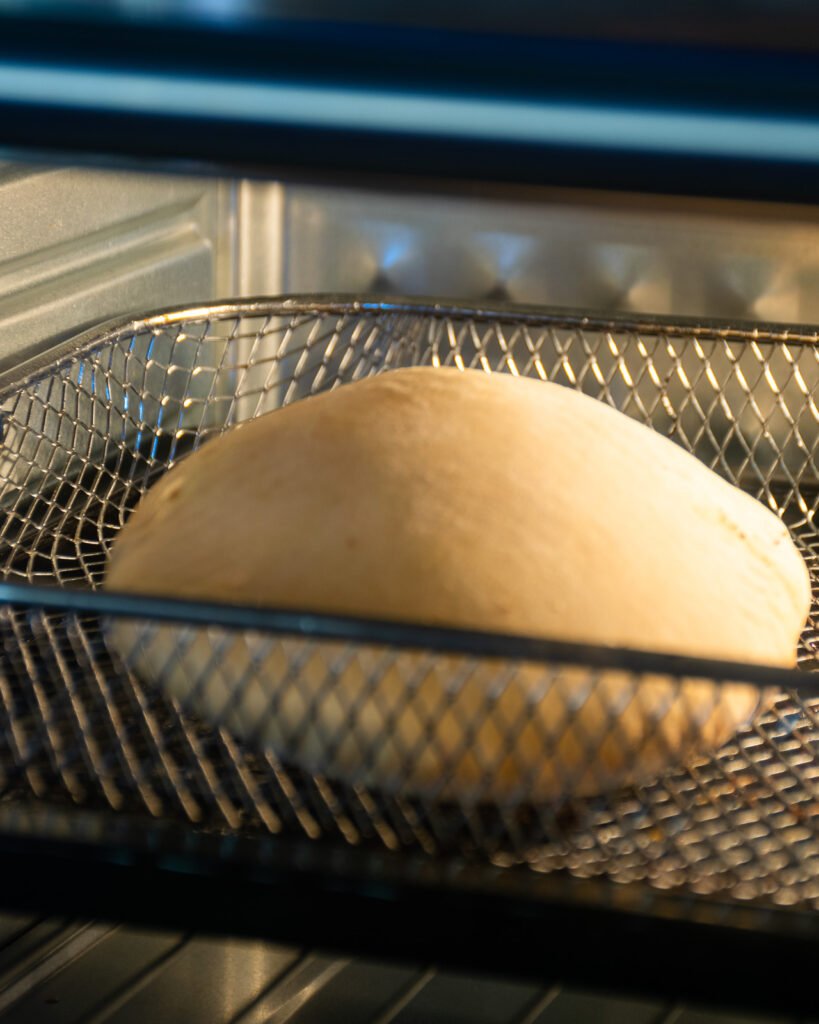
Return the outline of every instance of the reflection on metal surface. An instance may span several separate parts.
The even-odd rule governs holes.
[[[619,995],[587,992],[556,983],[532,984],[408,965],[388,965],[360,959],[343,960],[257,941],[220,940],[122,927],[105,927],[0,915],[0,1020],[5,1024],[172,1024],[433,1024],[597,1024],[603,1020],[611,1024],[751,1024],[750,1018]],[[784,1017],[777,1024],[791,1024]]]
[[[25,63],[0,60],[0,101],[112,113],[173,116],[195,120],[215,119],[242,124],[413,136],[537,146],[555,146],[622,151],[651,155],[680,155],[802,163],[811,166],[819,163],[819,137],[816,119],[807,111],[783,119],[764,112],[656,108],[643,101],[629,105],[598,101],[569,101],[551,98],[438,94],[375,87],[355,88],[338,84],[305,84],[288,81],[245,81],[151,70],[101,71],[88,67]]]
[[[360,294],[415,295],[483,301],[505,300],[599,310],[807,322],[819,320],[819,223],[814,210],[674,201],[638,201],[606,195],[582,198],[575,194],[533,194],[525,198],[373,192],[292,184],[269,191],[264,184],[247,184],[255,217],[269,205],[282,218],[287,257],[276,263],[276,274],[267,273],[264,263],[245,264],[244,293],[354,292]],[[247,237],[253,233],[250,218],[243,218],[240,231]]]
[[[0,367],[10,366],[41,348],[47,340],[70,335],[81,328],[130,309],[180,301],[205,300],[228,288],[231,280],[231,240],[223,228],[227,213],[228,185],[213,181],[71,169],[39,168],[13,164],[0,167]]]

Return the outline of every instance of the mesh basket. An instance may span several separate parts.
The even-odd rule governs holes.
[[[780,905],[819,906],[819,701],[815,700],[816,607],[800,642],[798,672],[567,644],[300,614],[118,597],[100,592],[110,545],[140,495],[178,459],[238,422],[362,377],[409,365],[473,367],[555,381],[603,400],[671,438],[784,518],[816,581],[819,354],[814,333],[675,323],[599,321],[578,315],[306,300],[269,300],[174,312],[113,327],[75,341],[0,384],[0,564],[4,581],[0,611],[0,784],[5,802],[62,804],[224,833],[283,834],[590,876]]]

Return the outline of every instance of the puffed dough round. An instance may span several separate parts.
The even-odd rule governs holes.
[[[113,591],[231,602],[544,637],[790,667],[811,601],[808,572],[783,523],[764,506],[717,476],[679,446],[602,403],[558,385],[506,375],[436,368],[411,368],[386,373],[298,402],[231,430],[180,462],[144,496],[113,546],[106,584]],[[321,644],[312,651],[301,641],[161,625],[143,637],[138,624],[121,619],[110,624],[110,641],[139,674],[162,685],[188,709],[306,769],[358,783],[446,797],[542,799],[590,793],[654,775],[690,751],[717,747],[753,715],[761,693],[751,685],[662,678],[635,680],[630,675],[428,655]]]

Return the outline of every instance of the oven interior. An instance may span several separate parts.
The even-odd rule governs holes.
[[[806,184],[794,190],[757,169],[758,193],[724,161],[714,190],[685,187],[703,173],[658,175],[656,187],[617,153],[606,172],[548,172],[549,154],[515,172],[496,155],[478,172],[465,154],[417,174],[396,174],[391,162],[412,160],[412,149],[343,156],[334,137],[307,144],[294,133],[295,164],[267,158],[263,135],[182,133],[176,142],[139,119],[130,143],[115,121],[101,123],[109,150],[89,158],[81,120],[74,153],[59,117],[44,107],[41,149],[12,102],[0,179],[0,497],[3,606],[0,615],[0,855],[10,879],[0,926],[0,1018],[7,1020],[421,1021],[723,1021],[811,1019],[815,943],[817,722],[813,622],[802,637],[801,671],[774,679],[735,667],[732,677],[781,688],[779,700],[719,753],[627,799],[581,808],[443,808],[434,801],[396,804],[359,787],[353,792],[245,757],[228,736],[210,737],[109,661],[95,624],[111,611],[142,623],[141,644],[156,644],[156,627],[206,631],[216,653],[237,628],[270,639],[294,631],[292,619],[227,620],[224,609],[112,608],[95,589],[107,536],[136,495],[143,464],[156,474],[179,450],[261,409],[391,366],[437,363],[535,375],[579,387],[668,433],[784,515],[814,570],[819,371],[814,324],[819,322],[819,207]],[[339,641],[360,658],[395,641],[382,633],[330,635],[299,624],[301,642],[331,669]],[[643,675],[680,671],[660,660],[624,665],[636,687]],[[487,644],[470,651],[476,659],[526,655]],[[0,61],[13,61],[12,39],[28,39],[12,22]],[[566,653],[546,646],[533,655],[554,668]],[[437,651],[429,636],[404,638],[422,650]],[[95,475],[114,453],[119,475]],[[335,27],[352,54],[356,30]],[[34,80],[21,72],[16,81],[35,96]],[[42,65],[57,65],[44,36]]]

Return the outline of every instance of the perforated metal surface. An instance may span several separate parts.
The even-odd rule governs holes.
[[[596,652],[575,652],[573,665],[557,647],[506,649],[504,659],[453,635],[424,648],[424,634],[289,636],[286,624],[242,629],[159,622],[145,603],[125,659],[111,647],[109,617],[11,602],[0,609],[0,768],[5,799],[58,801],[251,834],[283,832],[557,871],[785,905],[819,905],[819,705],[805,692],[763,696],[753,720],[715,754],[701,748],[701,737],[724,712],[733,687],[776,680],[745,669],[646,657],[620,660],[616,671]],[[2,385],[0,562],[7,581],[99,587],[110,543],[140,494],[177,458],[243,419],[365,375],[413,364],[452,365],[531,375],[581,389],[662,431],[783,516],[804,553],[816,584],[819,361],[815,333],[737,330],[721,325],[596,322],[573,316],[271,300],[174,314],[116,328],[71,346],[28,377]],[[201,720],[157,687],[157,672],[145,673],[145,655],[170,666],[182,651],[192,657],[208,714]],[[237,721],[258,713],[269,728],[256,744],[237,740]],[[816,619],[812,616],[799,649],[803,669],[816,666]],[[636,735],[625,728],[624,710],[637,701],[646,727]],[[376,742],[363,726],[374,705],[379,716]],[[342,675],[357,696],[344,705],[337,684]],[[443,744],[435,726],[448,716],[450,740]],[[576,712],[595,704],[592,731]],[[798,688],[801,675],[781,673],[781,684]]]

